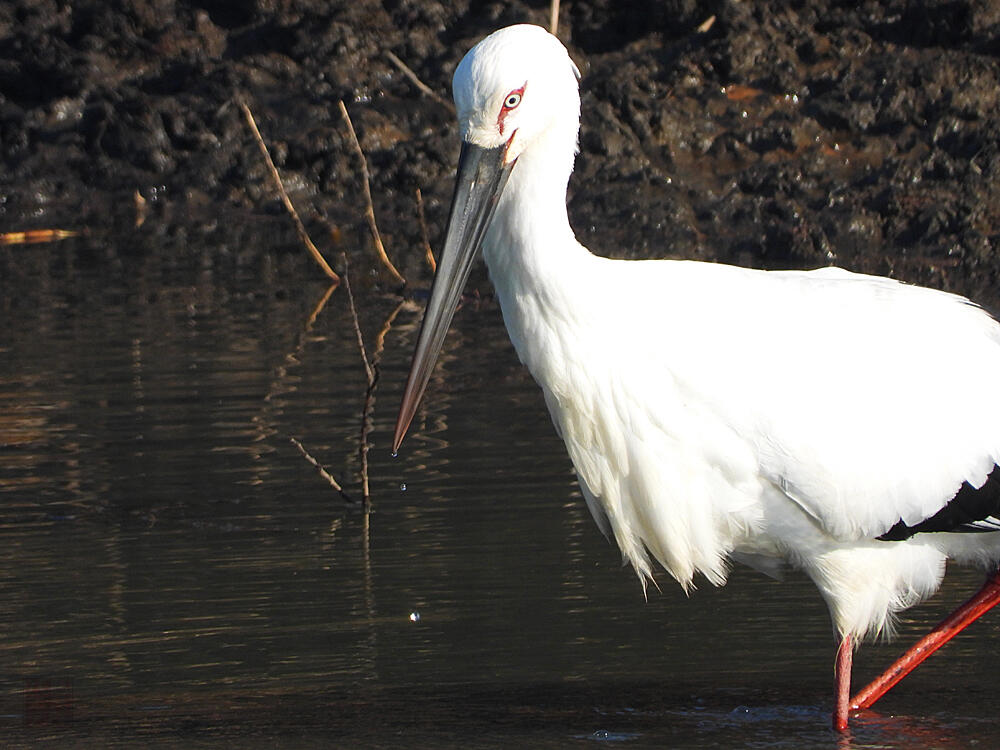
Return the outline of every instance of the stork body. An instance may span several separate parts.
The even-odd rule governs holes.
[[[417,406],[477,248],[481,245],[512,342],[542,390],[596,522],[615,540],[644,583],[658,563],[686,589],[701,575],[714,584],[724,584],[732,559],[772,573],[786,563],[807,572],[826,601],[841,642],[838,691],[849,678],[851,648],[862,638],[891,629],[893,614],[924,599],[938,588],[948,558],[992,570],[1000,559],[999,513],[1000,445],[1000,324],[963,297],[836,269],[770,272],[689,261],[621,261],[594,256],[574,238],[564,200],[576,150],[579,116],[578,72],[560,43],[538,27],[516,26],[491,34],[465,57],[456,72],[454,90],[463,142],[460,174],[442,258],[397,425],[397,447]],[[840,696],[835,724],[846,726],[846,696]]]
[[[959,298],[845,272],[775,273],[688,262],[605,260],[582,251],[546,271],[534,264],[530,278],[492,272],[506,323],[517,352],[542,388],[555,425],[565,442],[590,508],[602,529],[612,532],[626,558],[644,578],[653,574],[650,555],[686,588],[699,573],[717,585],[725,582],[729,556],[770,571],[784,559],[808,572],[824,594],[841,635],[864,636],[882,630],[892,612],[920,601],[939,586],[946,556],[976,563],[1000,558],[1000,534],[919,534],[898,543],[878,540],[899,522],[912,527],[937,513],[964,483],[983,486],[996,461],[1000,403],[1000,373],[1000,326]],[[497,266],[489,234],[485,248],[491,271]],[[992,404],[979,401],[990,389],[997,391]],[[508,218],[502,203],[494,224]]]

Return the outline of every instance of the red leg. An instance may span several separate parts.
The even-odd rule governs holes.
[[[934,628],[929,634],[919,641],[902,656],[879,677],[853,697],[850,702],[850,709],[855,710],[870,707],[904,677],[938,649],[973,622],[1000,602],[1000,569],[989,577],[979,592],[958,608]]]
[[[848,726],[848,719],[851,677],[853,654],[853,646],[851,636],[847,635],[842,639],[838,649],[835,667],[835,707],[833,717],[833,728],[838,731],[846,731]]]

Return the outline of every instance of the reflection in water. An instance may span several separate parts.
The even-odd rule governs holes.
[[[370,469],[374,512],[368,517],[343,502],[288,441],[294,435],[357,496],[357,441],[365,379],[344,296],[336,291],[310,324],[325,285],[309,283],[309,260],[283,256],[215,269],[156,256],[86,264],[67,246],[33,246],[29,254],[0,250],[0,650],[0,730],[13,746],[56,737],[66,744],[130,744],[138,735],[180,745],[192,739],[245,746],[295,738],[297,744],[516,746],[562,747],[599,741],[641,746],[835,747],[839,741],[827,730],[828,669],[834,646],[823,607],[808,582],[795,577],[781,585],[739,568],[723,591],[704,586],[689,599],[668,580],[644,602],[638,582],[591,522],[536,388],[513,356],[494,306],[463,307],[404,450],[396,460],[387,451],[419,315],[407,305],[386,334]],[[992,733],[991,702],[968,698],[994,694],[1000,659],[986,644],[997,624],[987,619],[933,660],[854,728],[848,746],[959,746]],[[972,574],[949,578],[947,592],[901,625],[903,641],[913,637],[979,583]],[[399,300],[359,291],[360,326],[371,343]],[[898,650],[892,645],[866,648],[859,658],[859,681],[879,670]]]

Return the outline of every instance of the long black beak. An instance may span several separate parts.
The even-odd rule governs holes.
[[[449,216],[444,246],[421,327],[395,429],[393,452],[397,451],[416,411],[436,362],[455,311],[456,306],[514,163],[505,164],[506,143],[490,150],[463,141],[458,165],[456,185]]]

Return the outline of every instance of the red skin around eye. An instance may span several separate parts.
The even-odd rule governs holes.
[[[497,121],[498,131],[502,137],[504,134],[504,122],[507,115],[512,110],[504,104],[498,116]],[[505,98],[505,100],[509,98],[512,95],[516,94],[522,97],[525,90],[526,84],[519,88],[511,91]]]

